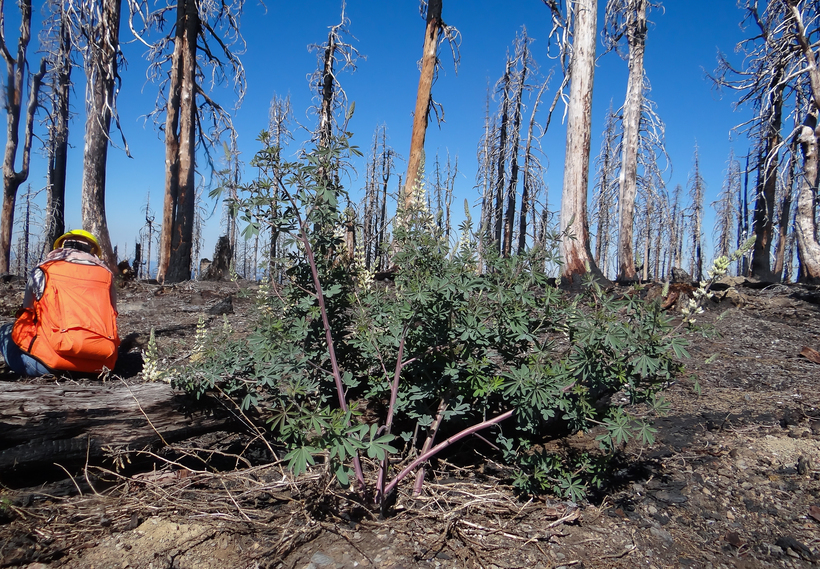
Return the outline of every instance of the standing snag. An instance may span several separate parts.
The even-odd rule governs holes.
[[[573,3],[573,37],[569,70],[570,84],[569,101],[567,111],[567,136],[560,219],[560,229],[567,232],[561,242],[561,250],[563,262],[562,275],[573,286],[579,282],[582,275],[588,272],[599,278],[604,278],[596,265],[590,250],[587,208],[587,193],[591,139],[591,107],[595,57],[597,10],[597,0],[580,0]],[[557,6],[549,3],[555,18]],[[564,44],[561,51],[567,50],[571,47]]]
[[[41,61],[38,72],[32,75],[27,72],[28,67],[26,53],[31,37],[31,28],[32,6],[31,0],[21,0],[19,4],[21,13],[20,35],[18,41],[16,54],[12,55],[6,41],[4,0],[0,0],[0,52],[6,65],[5,90],[5,105],[7,117],[7,141],[5,147],[3,163],[3,203],[0,215],[0,272],[9,272],[11,241],[15,203],[18,189],[28,179],[35,113],[38,107],[38,94],[41,81],[45,71],[45,60]],[[23,119],[23,146],[20,150],[20,132],[23,99],[26,88],[28,88],[28,101]],[[19,150],[23,151],[20,170],[16,170],[16,162]]]
[[[442,19],[442,0],[421,0],[421,10],[426,20],[426,25],[420,76],[415,107],[407,171],[404,189],[404,207],[410,207],[414,201],[413,193],[423,168],[424,145],[427,126],[431,109],[435,109],[435,103],[432,97],[432,87],[439,64],[438,47],[441,38],[448,40],[453,51],[456,67],[458,63],[457,41],[458,31],[454,28],[445,24]]]
[[[120,80],[118,59],[120,55],[119,40],[119,30],[121,14],[121,0],[102,0],[101,5],[93,0],[83,0],[75,7],[77,20],[82,26],[82,36],[88,39],[82,50],[87,81],[86,94],[86,116],[81,209],[83,227],[96,236],[102,249],[102,257],[112,270],[116,270],[117,261],[109,236],[105,209],[106,171],[111,122],[116,115],[116,98]]]
[[[153,117],[165,112],[164,131],[166,152],[165,186],[157,279],[162,282],[177,282],[190,279],[196,243],[196,151],[201,148],[207,152],[217,143],[224,132],[233,130],[232,118],[226,110],[209,96],[204,80],[209,77],[232,84],[237,95],[237,106],[241,103],[246,88],[244,67],[237,54],[242,51],[243,41],[238,24],[245,0],[232,0],[218,3],[211,0],[179,0],[174,10],[159,9],[149,18],[159,30],[163,28],[170,13],[175,15],[174,36],[161,38],[151,45],[149,77],[159,81],[160,89]]]

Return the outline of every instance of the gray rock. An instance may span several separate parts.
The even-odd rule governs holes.
[[[691,284],[693,281],[692,277],[684,270],[678,267],[672,267],[672,276],[671,283],[678,283]]]
[[[310,564],[317,569],[322,568],[334,567],[335,563],[334,559],[327,555],[321,552],[316,552],[311,556]]]

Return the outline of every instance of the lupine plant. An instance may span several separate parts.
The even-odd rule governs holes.
[[[551,436],[599,428],[602,457],[610,455],[634,437],[649,445],[654,439],[651,416],[666,409],[659,391],[678,373],[685,348],[656,304],[633,298],[612,300],[591,281],[582,295],[568,296],[551,286],[544,268],[557,262],[555,247],[504,258],[485,243],[479,263],[477,238],[466,205],[458,242],[453,246],[444,239],[425,204],[422,184],[397,213],[390,248],[396,271],[392,284],[375,283],[343,247],[337,234],[346,195],[338,174],[346,157],[357,151],[344,136],[294,162],[282,162],[276,149],[268,147],[253,159],[262,174],[231,207],[252,231],[266,224],[289,236],[284,283],[267,283],[259,297],[258,321],[254,331],[244,339],[219,338],[217,348],[179,374],[186,388],[200,394],[216,388],[266,420],[272,437],[287,448],[286,460],[295,475],[320,462],[344,485],[379,503],[386,503],[404,478],[416,474],[415,493],[422,490],[425,463],[455,443],[471,437],[495,447],[509,463],[521,469],[515,483],[524,491],[552,491],[576,498],[607,475],[602,461],[590,457],[570,464],[558,457],[535,453],[532,445]],[[363,413],[368,406],[385,411],[365,420]],[[365,470],[362,457],[369,457],[374,468]]]

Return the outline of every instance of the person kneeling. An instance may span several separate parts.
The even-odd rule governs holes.
[[[54,249],[28,277],[23,306],[18,312],[16,322],[0,326],[0,353],[11,371],[21,375],[35,376],[64,371],[71,372],[96,373],[113,369],[117,359],[119,344],[114,277],[112,272],[100,258],[101,249],[97,240],[91,233],[81,230],[72,230],[55,240]]]

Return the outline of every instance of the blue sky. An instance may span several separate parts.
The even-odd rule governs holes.
[[[688,183],[695,143],[699,144],[702,173],[707,185],[707,204],[715,199],[723,183],[729,150],[734,145],[736,155],[746,152],[744,140],[730,140],[730,129],[744,120],[747,113],[733,110],[731,93],[718,94],[704,75],[715,68],[718,49],[733,54],[735,44],[744,37],[739,25],[742,14],[733,0],[666,0],[664,9],[651,11],[645,63],[658,113],[666,125],[666,143],[673,167],[666,175],[667,187]],[[444,67],[434,87],[434,98],[444,106],[445,124],[429,126],[426,147],[428,173],[435,155],[458,157],[460,175],[456,183],[455,210],[460,211],[464,199],[475,202],[476,151],[482,131],[487,83],[494,84],[503,72],[506,54],[523,25],[534,40],[534,56],[545,75],[555,63],[546,56],[550,13],[540,0],[444,0],[443,20],[461,31],[460,64],[457,74],[448,51],[443,52]],[[386,124],[390,144],[404,158],[408,152],[424,27],[417,0],[347,0],[347,14],[353,44],[363,56],[355,73],[344,73],[339,77],[356,111],[350,126],[356,143],[366,151],[377,125]],[[306,78],[316,67],[316,56],[306,46],[326,41],[328,29],[340,20],[340,0],[313,0],[304,3],[248,0],[241,21],[247,49],[242,57],[247,73],[248,91],[235,119],[243,161],[247,163],[258,148],[255,138],[267,124],[268,108],[274,94],[291,97],[296,121],[310,129],[316,120],[307,111],[313,96]],[[110,149],[107,185],[107,215],[113,243],[130,255],[144,218],[142,211],[148,194],[159,221],[164,179],[164,147],[155,127],[145,116],[153,107],[157,87],[145,79],[144,46],[131,40],[124,48],[128,61],[119,102],[120,119],[133,159],[118,149]],[[611,100],[615,109],[624,101],[627,63],[611,52],[598,60],[593,103],[593,158],[599,152],[605,114]],[[79,227],[82,156],[83,85],[78,82],[73,101],[75,116],[72,131],[66,214],[69,227]],[[542,145],[547,157],[551,210],[559,207],[566,133],[560,105]],[[210,257],[220,229],[219,211],[207,223],[203,256]],[[45,184],[45,161],[36,154],[29,182],[35,191]],[[211,96],[229,108],[234,96],[229,88],[217,88]],[[348,188],[355,195],[364,183],[353,173]],[[556,70],[547,96],[551,98],[560,81]],[[7,23],[7,36],[16,39],[13,21]],[[711,220],[707,218],[704,234],[711,242]],[[128,27],[122,26],[121,41],[130,41]],[[295,132],[298,143],[308,138],[306,132]],[[83,72],[76,70],[73,77],[80,82]],[[356,169],[364,175],[363,161]]]

